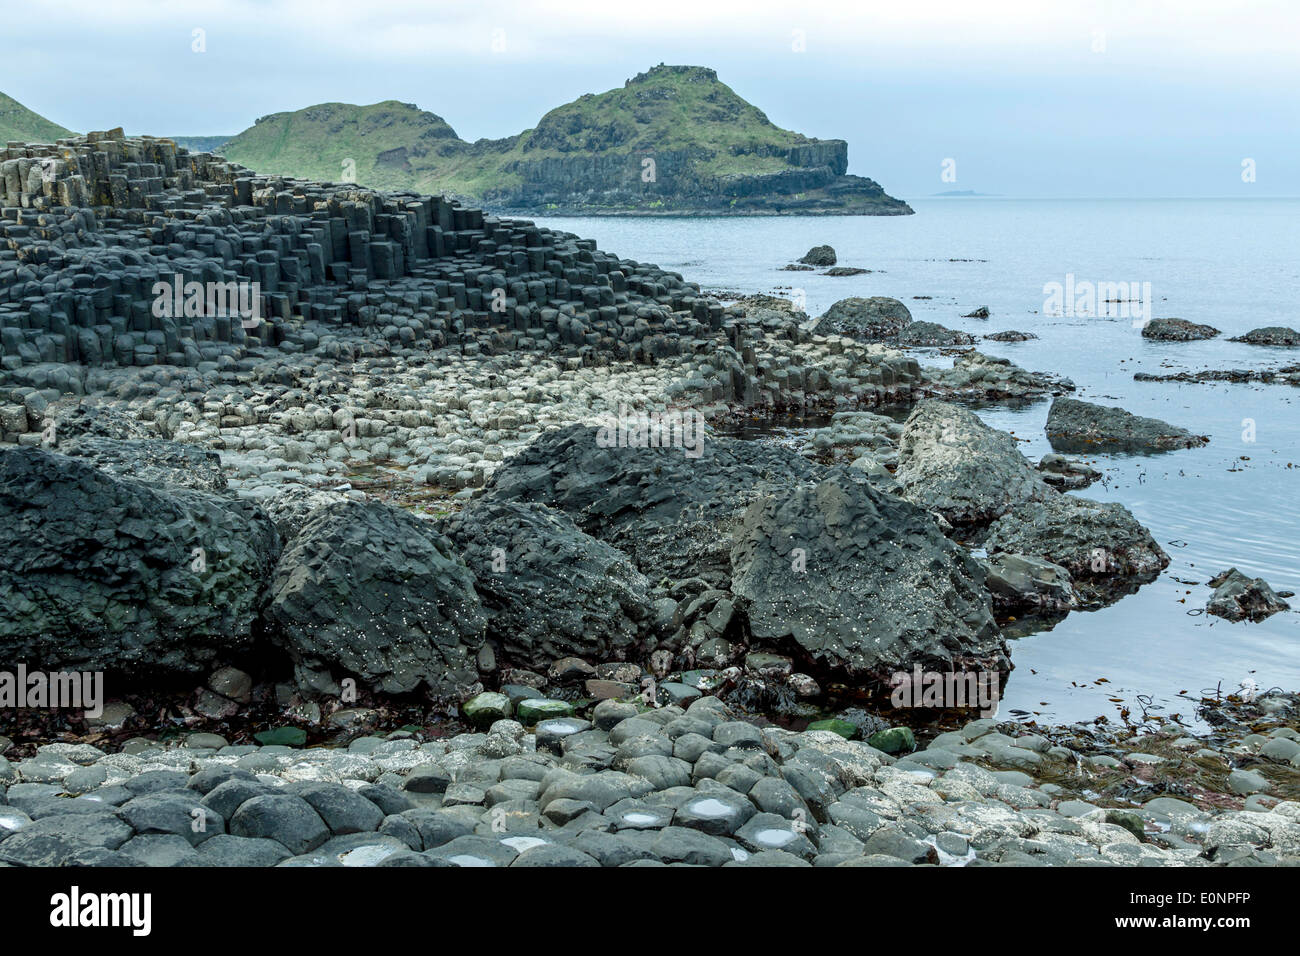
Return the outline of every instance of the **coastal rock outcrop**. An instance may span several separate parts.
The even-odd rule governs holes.
[[[271,578],[265,615],[273,640],[296,662],[300,686],[324,691],[341,678],[350,676],[389,693],[409,692],[423,685],[438,695],[452,694],[478,680],[474,657],[483,640],[486,617],[474,584],[474,577],[451,545],[432,525],[404,511],[376,502],[344,501],[314,510],[280,558]]]
[[[266,581],[279,552],[280,541],[270,520],[253,504],[182,487],[153,487],[108,473],[84,461],[37,449],[0,450],[0,647],[8,660],[38,661],[48,668],[83,668],[113,672],[115,679],[167,678],[199,672],[221,657],[249,649]]]
[[[1049,411],[1046,427],[1047,438],[1055,450],[1069,452],[1095,452],[1101,450],[1156,452],[1197,447],[1208,443],[1208,437],[1195,435],[1183,428],[1152,418],[1135,415],[1119,408],[1104,406],[1069,398],[1057,398]]]
[[[944,537],[926,510],[877,490],[850,469],[835,468],[821,481],[801,483],[791,490],[777,490],[751,504],[737,530],[731,554],[733,593],[742,600],[754,642],[795,652],[815,673],[842,680],[885,679],[886,673],[920,664],[944,670],[974,668],[1010,669],[1006,648],[991,615],[981,567],[960,547]]]

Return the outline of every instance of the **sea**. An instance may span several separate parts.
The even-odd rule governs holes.
[[[1105,477],[1075,494],[1124,504],[1153,534],[1172,560],[1159,579],[1104,609],[1071,613],[1051,626],[1027,627],[1010,639],[1014,669],[1003,686],[999,716],[1049,722],[1176,716],[1196,725],[1196,703],[1204,696],[1300,687],[1300,603],[1262,622],[1236,623],[1204,614],[1209,578],[1230,567],[1267,580],[1275,590],[1300,591],[1300,389],[1283,384],[1135,382],[1134,373],[1267,368],[1300,363],[1300,350],[1231,343],[1228,338],[1265,325],[1300,326],[1300,200],[1022,200],[1001,198],[938,198],[911,202],[916,215],[900,217],[542,218],[539,224],[593,238],[603,250],[679,272],[709,291],[793,296],[813,316],[847,296],[890,296],[905,302],[913,317],[981,335],[1014,328],[1038,337],[1021,343],[980,342],[979,348],[1030,369],[1066,375],[1077,385],[1076,397],[1175,423],[1212,439],[1205,447],[1153,455],[1106,454],[1088,457]],[[1014,433],[1031,460],[1052,451],[1043,432],[1050,399],[1020,406],[990,405],[976,409],[987,424]],[[1224,334],[1208,341],[1180,343],[1146,340],[1140,334],[1144,318],[1177,317],[1214,326]],[[855,277],[780,270],[817,244],[835,248],[839,265],[871,270]],[[952,362],[936,351],[917,350],[922,365]],[[989,319],[963,318],[982,305]]]

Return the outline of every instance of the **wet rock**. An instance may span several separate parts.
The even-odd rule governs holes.
[[[894,341],[900,346],[921,347],[955,347],[974,345],[977,339],[968,333],[948,328],[939,324],[927,321],[914,321],[901,329]]]
[[[986,306],[980,306],[970,312],[963,315],[964,318],[969,318],[986,319],[990,317],[990,309]]]
[[[83,460],[117,477],[138,482],[149,487],[170,486],[190,488],[211,493],[226,492],[227,482],[222,470],[219,453],[209,449],[158,439],[119,440],[87,435],[58,441],[57,448],[59,453]]]
[[[1169,558],[1146,529],[1118,502],[1101,503],[1067,494],[1056,494],[1044,500],[1031,502],[1009,512],[991,525],[983,544],[990,555],[1013,554],[1036,558],[1063,567],[1070,575],[1081,598],[1088,602],[1111,601],[1155,578],[1169,563]]]
[[[1102,472],[1087,465],[1057,454],[1046,454],[1038,462],[1037,468],[1043,480],[1059,489],[1072,490],[1086,487],[1102,477]]]
[[[1037,339],[1039,337],[1035,334],[1016,330],[1006,330],[984,336],[985,339],[1001,342],[1020,342]]]
[[[438,694],[450,694],[477,681],[476,653],[483,640],[485,617],[471,573],[455,554],[452,544],[430,525],[401,510],[378,503],[342,502],[315,511],[281,557],[270,583],[266,618],[273,627],[272,636],[300,666],[300,682],[303,668],[342,672],[390,693],[408,692],[423,684]]]
[[[875,296],[867,298],[846,298],[835,303],[818,319],[814,328],[817,333],[823,335],[846,335],[870,341],[878,341],[895,338],[912,320],[910,312],[901,301],[888,297]]]
[[[626,658],[635,652],[647,627],[650,610],[649,582],[632,564],[627,555],[581,531],[567,514],[533,503],[486,501],[470,506],[448,519],[442,527],[476,578],[476,589],[488,618],[488,635],[508,663],[541,670],[560,658],[576,656],[608,661]]]
[[[974,413],[954,405],[928,399],[918,404],[905,423],[899,446],[899,462],[895,476],[908,500],[939,513],[955,527],[964,528],[987,524],[1016,506],[1056,496],[1021,454],[1014,437],[985,425]]]
[[[1291,347],[1300,345],[1300,331],[1286,327],[1274,326],[1257,328],[1240,336],[1234,337],[1228,341],[1257,345]]]
[[[152,487],[113,476],[83,461],[36,449],[0,450],[0,599],[7,610],[0,617],[0,646],[11,660],[40,660],[48,667],[109,670],[136,678],[152,675],[195,674],[211,667],[217,658],[249,647],[263,589],[281,545],[269,520],[255,505],[180,487]]]
[[[727,438],[706,438],[700,458],[688,458],[680,448],[601,447],[597,429],[577,425],[545,433],[493,474],[483,497],[491,501],[539,502],[567,513],[581,530],[631,556],[639,570],[652,581],[698,579],[720,585],[729,579],[730,532],[746,507],[766,490],[820,473],[821,467],[785,448]]]
[[[1074,589],[1070,573],[1063,567],[1041,559],[1013,554],[1000,554],[983,562],[986,569],[986,585],[992,595],[995,607],[1008,610],[1036,610],[1046,613],[1067,611],[1079,605],[1080,600]]]
[[[1212,338],[1220,334],[1219,330],[1209,325],[1195,323],[1179,318],[1157,318],[1145,323],[1141,333],[1144,338],[1166,341],[1192,341]]]
[[[1209,585],[1216,589],[1206,604],[1207,613],[1234,621],[1246,620],[1261,621],[1280,611],[1290,610],[1290,605],[1273,591],[1263,578],[1250,579],[1233,567],[1211,579]]]
[[[1104,450],[1153,452],[1196,447],[1209,443],[1208,437],[1195,435],[1184,429],[1156,419],[1134,415],[1120,408],[1104,406],[1068,398],[1057,398],[1050,409],[1046,426],[1047,437],[1055,450],[1069,452],[1094,452]]]
[[[826,480],[756,501],[746,512],[732,551],[733,591],[744,602],[754,643],[778,648],[793,647],[822,672],[853,681],[922,663],[950,665],[977,660],[1005,670],[1007,652],[991,615],[981,569],[965,552],[942,535],[928,512],[853,480],[844,469],[835,469]]]
[[[837,257],[834,248],[828,245],[813,246],[803,257],[796,261],[801,264],[819,267],[832,266],[836,265]]]

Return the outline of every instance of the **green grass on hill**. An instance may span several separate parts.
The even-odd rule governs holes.
[[[10,142],[41,143],[52,144],[58,139],[74,135],[71,131],[40,116],[4,93],[0,93],[0,145]]]

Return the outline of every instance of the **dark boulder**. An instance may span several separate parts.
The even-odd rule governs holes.
[[[184,488],[154,487],[115,476],[76,459],[36,449],[0,451],[0,645],[7,659],[37,661],[47,668],[87,667],[139,676],[149,674],[191,674],[207,670],[218,659],[250,646],[263,590],[281,546],[273,525],[255,504]]]
[[[748,617],[752,643],[792,654],[814,673],[845,681],[887,681],[890,673],[920,664],[937,669],[980,668],[1009,669],[1007,649],[992,616],[981,567],[966,551],[943,536],[931,515],[911,503],[879,492],[842,466],[818,482],[804,482],[756,500],[745,513],[732,549],[733,589]]]
[[[1286,327],[1273,326],[1257,328],[1240,336],[1232,338],[1228,341],[1257,345],[1291,347],[1300,346],[1300,331]]]
[[[1198,324],[1179,318],[1157,318],[1150,321],[1144,326],[1141,333],[1144,338],[1165,341],[1192,341],[1210,339],[1220,334],[1220,330],[1205,324]]]
[[[797,261],[801,264],[819,267],[834,266],[838,262],[835,250],[830,245],[820,245],[812,248],[802,257]]]
[[[904,327],[895,340],[898,345],[914,347],[961,347],[975,344],[976,338],[968,333],[951,329],[936,323],[925,321],[915,321]]]
[[[1104,450],[1143,452],[1156,452],[1196,447],[1209,443],[1208,437],[1195,435],[1183,428],[1152,418],[1135,415],[1119,408],[1104,406],[1069,398],[1056,398],[1049,412],[1046,425],[1047,437],[1054,450],[1069,452],[1093,452]]]
[[[544,433],[495,472],[484,491],[487,500],[537,502],[567,513],[582,531],[628,554],[653,584],[699,577],[724,588],[730,577],[730,532],[750,502],[766,492],[821,473],[824,469],[787,448],[723,437],[706,437],[699,458],[688,457],[681,448],[602,447],[595,427],[576,425]]]
[[[632,564],[627,555],[581,531],[566,514],[535,503],[484,500],[449,517],[441,526],[476,578],[476,589],[489,616],[488,637],[499,648],[508,665],[542,671],[558,658],[573,657],[603,661],[624,660],[639,649],[642,635],[652,625],[649,582]]]
[[[121,440],[89,435],[70,438],[61,435],[56,448],[60,453],[85,460],[96,467],[122,478],[137,481],[151,487],[165,485],[191,488],[212,493],[220,493],[226,490],[227,482],[221,468],[220,456],[217,452],[200,446],[150,438]]]
[[[1043,500],[1025,503],[990,525],[983,547],[995,558],[1002,553],[1038,558],[1067,569],[1081,598],[1090,603],[1108,602],[1157,577],[1170,560],[1146,529],[1118,502],[1103,503],[1067,494],[1055,493]]]
[[[451,544],[434,526],[402,510],[379,503],[346,501],[328,505],[312,512],[282,556],[272,576],[266,613],[273,637],[299,666],[299,684],[309,684],[305,675],[325,669],[334,677],[350,676],[389,693],[409,692],[423,684],[438,695],[454,695],[477,679],[474,657],[483,640],[485,617],[471,574]]]
[[[1235,621],[1245,620],[1262,621],[1277,612],[1290,609],[1290,605],[1261,578],[1250,579],[1233,567],[1213,578],[1208,584],[1216,589],[1207,604],[1207,613]]]
[[[910,312],[902,302],[894,298],[877,296],[866,298],[856,297],[841,300],[833,304],[817,322],[814,330],[819,334],[837,334],[875,341],[895,338],[912,320]]]

